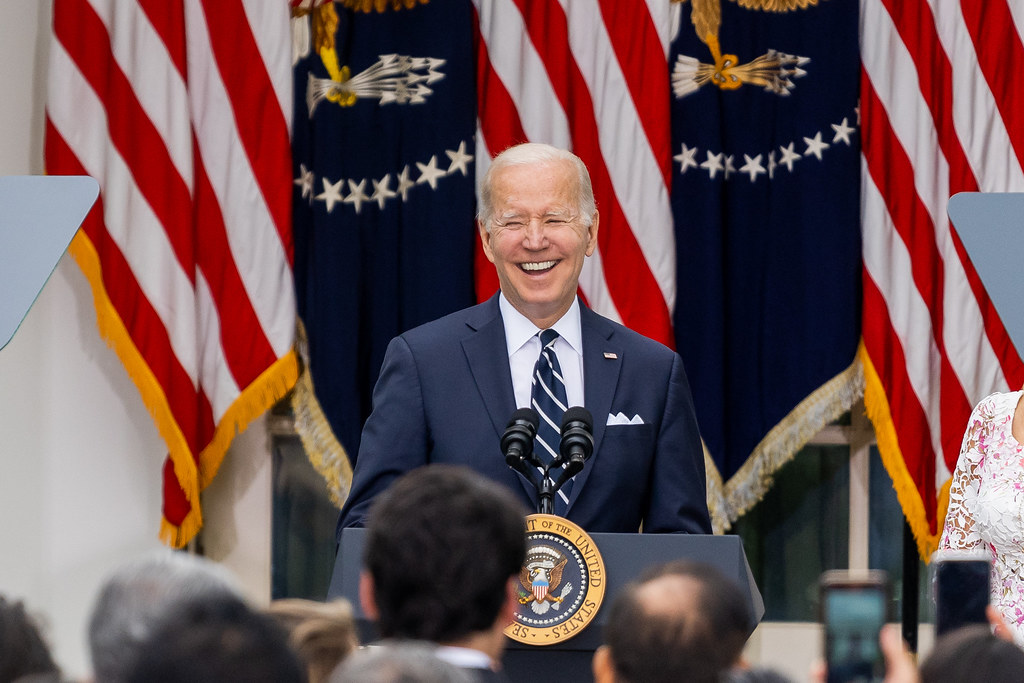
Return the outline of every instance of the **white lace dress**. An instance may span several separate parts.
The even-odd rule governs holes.
[[[949,507],[939,548],[961,550],[988,549],[992,559],[991,603],[997,607],[1012,630],[1017,643],[1024,646],[1024,446],[1013,437],[1011,429],[1015,408],[1023,392],[995,393],[982,400],[975,408],[970,418],[951,485]]]

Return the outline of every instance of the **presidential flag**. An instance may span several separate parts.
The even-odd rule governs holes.
[[[848,2],[771,13],[717,0],[678,5],[670,2],[477,0],[467,23],[459,1],[365,14],[312,6],[302,26],[311,47],[297,68],[297,120],[310,119],[310,135],[296,125],[296,219],[300,310],[310,332],[311,385],[298,390],[336,407],[317,416],[314,401],[300,401],[296,412],[312,434],[337,432],[352,457],[382,353],[390,336],[467,303],[461,289],[418,316],[396,316],[394,267],[407,253],[395,235],[410,218],[403,209],[452,191],[447,209],[423,224],[454,251],[432,260],[445,263],[445,282],[455,283],[463,249],[475,250],[477,300],[493,295],[498,283],[470,228],[472,185],[457,166],[428,165],[428,159],[474,151],[465,113],[476,117],[474,176],[481,177],[493,155],[519,142],[536,141],[571,148],[589,167],[602,220],[597,251],[584,267],[579,293],[594,310],[682,351],[690,375],[701,428],[708,446],[709,498],[716,529],[724,529],[765,492],[775,469],[860,395],[861,379],[855,359],[859,329],[858,145],[856,12]],[[377,90],[362,97],[341,87],[349,79],[363,87],[382,69],[401,82],[393,65],[431,56],[449,61],[422,80],[427,90],[414,104]],[[428,179],[441,171],[436,189],[397,200],[386,196],[402,168],[419,179],[414,160]],[[314,457],[341,496],[348,473],[343,451],[316,447]],[[475,82],[452,87],[455,54],[476,65]],[[449,107],[429,124],[395,130],[391,117],[411,121],[429,107]],[[427,42],[441,29],[432,17],[444,13],[444,33],[458,54]],[[395,152],[426,138],[438,136],[414,158]],[[718,87],[714,74],[745,78],[741,87]],[[319,26],[336,26],[333,39],[318,44]],[[448,292],[435,271],[434,297]],[[347,42],[352,56],[332,58]],[[371,183],[385,192],[369,202]]]
[[[992,391],[1018,390],[1024,380],[1024,367],[945,213],[949,197],[960,191],[1024,191],[1024,112],[1019,103],[1019,78],[1024,62],[1021,28],[1024,24],[1024,6],[1012,0],[929,2],[922,0],[861,0],[862,37],[861,113],[863,128],[863,360],[866,384],[865,404],[876,431],[879,448],[923,558],[936,548],[947,506],[949,485],[972,406]]]
[[[45,161],[49,174],[89,174],[99,182],[102,194],[69,248],[91,284],[100,330],[124,363],[167,445],[161,539],[177,548],[186,544],[202,526],[199,491],[211,482],[234,435],[286,393],[295,382],[298,367],[292,349],[295,315],[291,265],[289,142],[291,80],[287,7],[281,4],[230,0],[145,2],[141,0],[55,0],[46,114]]]
[[[295,40],[293,165],[296,260],[295,277],[298,307],[305,328],[307,369],[292,398],[297,427],[312,462],[326,478],[332,498],[339,506],[347,495],[363,422],[370,412],[370,396],[389,340],[403,331],[473,303],[473,246],[476,239],[474,180],[475,83],[472,6],[467,2],[405,3],[401,6],[362,4],[296,2],[293,7]]]
[[[719,491],[727,524],[756,504],[771,485],[774,473],[824,426],[849,409],[861,394],[862,380],[856,359],[860,318],[859,148],[857,4],[848,2],[694,0],[683,4],[672,49],[672,201],[676,241],[678,292],[674,318],[677,344],[689,374],[701,433],[718,472],[709,469],[709,499]]]

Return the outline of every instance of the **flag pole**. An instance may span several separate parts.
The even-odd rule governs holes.
[[[918,549],[911,527],[904,518],[903,529],[903,565],[902,570],[903,576],[901,600],[902,604],[902,635],[910,652],[916,654],[918,649],[919,601],[919,586],[920,564]]]

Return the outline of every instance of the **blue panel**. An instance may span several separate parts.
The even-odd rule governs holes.
[[[100,190],[95,180],[84,176],[0,176],[0,349],[10,341],[96,199]]]
[[[1019,355],[1024,357],[1024,298],[1021,294],[1021,263],[1024,256],[1024,193],[959,193],[951,198],[948,205],[948,214]]]

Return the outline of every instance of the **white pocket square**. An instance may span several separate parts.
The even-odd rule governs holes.
[[[620,412],[616,414],[609,414],[606,424],[610,426],[613,425],[641,425],[645,423],[638,413],[631,418],[628,418],[624,413]]]

